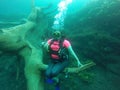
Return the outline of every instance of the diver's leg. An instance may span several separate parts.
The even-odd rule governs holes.
[[[52,70],[54,66],[54,63],[52,62],[50,62],[47,69],[45,73],[46,78],[46,82],[49,83],[53,83],[52,76]]]
[[[65,67],[67,67],[69,62],[67,61],[69,60],[64,60],[64,61],[56,63],[52,69],[52,76],[54,77],[58,75],[59,73],[63,71]]]
[[[45,74],[47,78],[52,78],[52,70],[54,66],[54,63],[50,62],[46,71]]]

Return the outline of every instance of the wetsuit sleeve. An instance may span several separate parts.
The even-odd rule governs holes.
[[[72,45],[70,43],[68,40],[64,40],[63,45],[63,47],[67,48]]]

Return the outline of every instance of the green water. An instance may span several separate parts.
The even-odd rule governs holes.
[[[61,90],[115,90],[120,90],[120,71],[119,73],[120,65],[120,12],[120,0],[73,0],[73,1],[68,7],[67,13],[64,22],[64,30],[66,34],[67,39],[70,40],[72,46],[74,50],[75,51],[82,62],[85,63],[91,60],[95,62],[96,64],[97,65],[80,73],[71,75],[70,74],[68,78],[66,78],[62,74]],[[16,64],[17,62],[18,64],[16,55],[12,55],[8,53],[6,54],[0,54],[0,86],[0,90],[26,90],[26,80],[24,76],[24,63],[22,60],[19,65],[20,69],[20,73],[19,80],[16,80],[16,76],[17,68]],[[14,26],[25,23],[26,22],[25,20],[29,14],[31,10],[31,0],[0,0],[0,28],[5,28]],[[44,18],[40,19],[43,20],[47,20],[47,22],[48,28],[44,30],[46,34],[41,38],[47,39],[52,36],[50,35],[51,31],[50,31],[54,21],[54,16],[59,12],[55,12],[57,11],[57,4],[61,1],[59,0],[35,0],[35,6],[40,7],[45,7],[51,4],[51,8],[45,10],[43,13]],[[39,31],[40,30],[36,31],[29,32],[28,36],[33,38],[28,38],[31,42],[33,45],[37,46],[39,39],[34,36],[39,36]],[[46,90],[53,90],[51,86],[49,85],[48,84],[49,89]],[[47,15],[45,14],[48,12],[52,12],[50,11],[55,11],[51,13]],[[12,24],[10,22],[16,22]],[[75,64],[71,64],[72,67]]]

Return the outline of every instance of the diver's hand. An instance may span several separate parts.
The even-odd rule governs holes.
[[[46,42],[41,42],[41,45],[44,45],[45,43]]]
[[[83,67],[83,63],[82,65],[79,61],[77,64],[78,64],[78,67]]]
[[[41,47],[44,47],[45,43],[46,42],[41,42]]]

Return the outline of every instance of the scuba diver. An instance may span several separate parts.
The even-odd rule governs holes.
[[[42,42],[42,46],[46,49],[47,49],[48,52],[50,56],[51,60],[45,73],[45,74],[47,78],[47,82],[51,82],[55,81],[56,83],[56,89],[54,90],[60,90],[59,86],[59,82],[60,82],[59,78],[56,78],[58,75],[59,74],[68,66],[69,62],[69,55],[72,55],[75,59],[77,62],[77,66],[79,67],[80,65],[80,67],[84,65],[82,64],[73,50],[71,45],[69,41],[65,39],[61,32],[57,30],[53,32],[53,38],[48,40],[45,44],[45,42]]]

